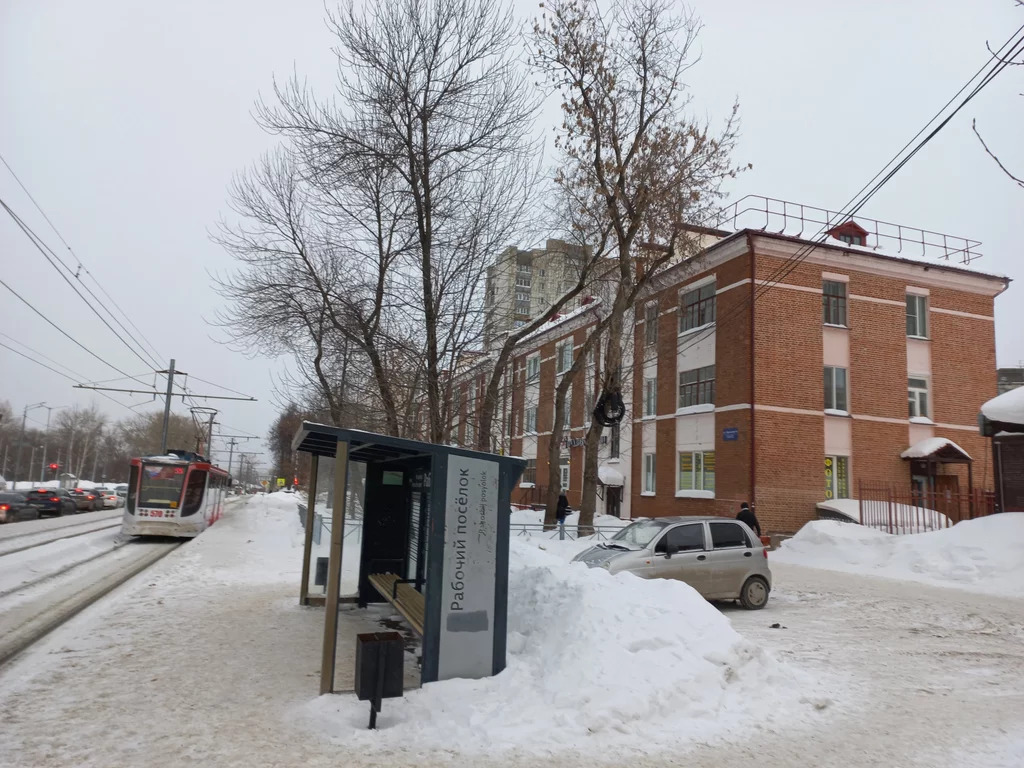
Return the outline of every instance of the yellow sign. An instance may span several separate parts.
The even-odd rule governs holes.
[[[267,487],[269,484],[270,483],[266,480],[263,480],[262,479],[261,484],[263,487]]]
[[[277,478],[276,483],[278,487],[283,487],[286,483],[286,479],[282,477],[278,477],[280,478]]]

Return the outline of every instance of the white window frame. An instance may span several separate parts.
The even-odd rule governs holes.
[[[919,376],[910,375],[908,378],[908,412],[910,418],[931,418],[930,411],[930,381],[927,376],[917,375]],[[924,387],[912,385],[912,382],[924,382]]]
[[[715,490],[716,458],[715,450],[677,451],[676,473],[677,477],[676,491],[681,493],[694,492],[704,492],[713,494]],[[692,487],[688,488],[683,486],[681,465],[684,456],[690,456]],[[712,467],[709,473],[707,469],[707,458],[710,454]]]
[[[560,375],[565,373],[572,367],[573,361],[573,357],[574,343],[572,338],[570,338],[556,344],[556,372]]]
[[[642,495],[655,495],[656,491],[656,454],[652,453],[643,453]]]
[[[657,377],[645,377],[644,382],[643,411],[643,418],[649,418],[657,415]]]
[[[840,366],[824,366],[824,371],[832,370],[832,375],[831,392],[828,385],[823,380],[824,400],[824,406],[826,411],[830,410],[845,413],[849,413],[850,394],[848,369]],[[835,373],[842,370],[844,403],[840,406],[837,394],[839,388],[837,385],[838,377]]]
[[[850,498],[850,457],[845,455],[825,455],[825,461],[826,483],[826,500],[840,499],[846,499]],[[845,463],[846,488],[844,496],[839,496],[838,469],[840,463]],[[831,477],[828,474],[830,467],[832,471]],[[828,465],[831,460],[831,467]]]
[[[538,352],[527,357],[526,362],[526,382],[530,383],[536,380],[539,380],[541,359]]]
[[[538,406],[534,405],[525,408],[524,413],[524,433],[529,434],[537,434]]]
[[[929,330],[929,296],[911,293],[906,293],[906,302],[907,336],[910,338],[927,339]],[[913,316],[914,328],[909,327]],[[914,310],[911,314],[912,305]]]
[[[644,347],[656,347],[658,338],[658,306],[657,302],[650,302],[644,306]]]

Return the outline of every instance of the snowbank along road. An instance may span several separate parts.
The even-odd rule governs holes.
[[[300,535],[293,503],[271,497],[230,509],[221,522],[30,648],[0,672],[0,710],[4,715],[0,765],[53,766],[200,765],[406,766],[657,766],[927,766],[931,768],[1017,768],[1024,763],[1024,602],[950,589],[776,563],[776,589],[766,610],[754,612],[700,603],[681,586],[600,575],[569,564],[570,543],[534,540],[515,547],[515,615],[510,623],[510,672],[485,681],[446,681],[386,702],[379,732],[366,732],[366,707],[347,696],[315,697],[323,613],[296,605]]]

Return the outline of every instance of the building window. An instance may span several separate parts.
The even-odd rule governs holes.
[[[535,406],[525,408],[525,433],[530,434],[535,434],[537,430],[538,407]]]
[[[679,331],[683,332],[715,322],[716,314],[716,283],[712,282],[693,290],[683,293],[680,302],[680,312]]]
[[[679,408],[702,404],[713,404],[715,400],[715,366],[712,365],[679,373]]]
[[[643,455],[643,492],[648,493],[655,493],[656,479],[656,467],[655,462],[656,456],[652,453],[647,453]]]
[[[825,456],[825,499],[849,499],[849,458],[845,456]]]
[[[928,300],[926,296],[907,294],[906,299],[906,328],[907,336],[918,338],[927,338],[927,320]]]
[[[655,416],[657,412],[657,378],[645,378],[644,383],[644,402],[643,415],[646,417],[651,416]]]
[[[560,478],[561,488],[564,490],[569,490],[570,486],[570,465],[564,464],[560,466]]]
[[[690,490],[715,491],[715,453],[711,451],[685,451],[678,454],[678,477],[677,486],[678,490]]]
[[[526,380],[528,383],[539,379],[540,373],[540,353],[528,357],[526,361]]]
[[[618,423],[614,423],[611,428],[610,443],[610,458],[618,458],[620,455],[620,427]]]
[[[850,244],[862,246],[865,245],[865,240],[862,235],[858,235],[843,233],[838,235],[838,239],[843,242]]]
[[[841,367],[825,366],[824,371],[824,397],[826,409],[846,412],[848,408],[847,385],[847,370]]]
[[[925,378],[918,378],[912,377],[908,379],[908,394],[909,416],[911,418],[919,417],[924,418],[929,418],[928,393],[928,380]]]
[[[644,331],[645,346],[650,347],[656,345],[658,333],[658,306],[656,302],[652,302],[645,306],[644,315],[645,324]]]
[[[847,306],[846,283],[838,281],[823,281],[823,321],[826,325],[847,326]]]
[[[573,340],[569,339],[560,343],[556,347],[557,373],[561,374],[566,372],[572,367],[573,361]]]
[[[519,484],[536,484],[536,459],[527,459],[526,464]]]
[[[566,392],[564,400],[564,424],[570,426],[572,425],[572,390],[571,386]]]

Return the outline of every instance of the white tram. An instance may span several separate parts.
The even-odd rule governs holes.
[[[228,473],[197,454],[180,451],[171,451],[167,455],[132,458],[122,529],[123,534],[135,536],[161,536],[194,537],[218,520],[222,514],[224,500],[229,489]]]

